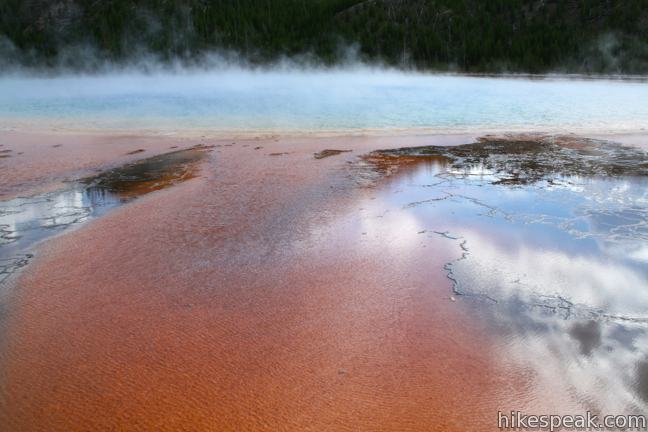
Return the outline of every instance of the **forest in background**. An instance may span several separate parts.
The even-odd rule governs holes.
[[[410,69],[486,73],[512,72],[537,73],[551,72],[605,74],[648,74],[648,0],[335,0],[0,0],[0,69],[18,65],[26,67],[62,67],[80,70],[90,70],[106,63],[118,65],[137,62],[138,58],[151,57],[162,63],[180,62],[186,64],[198,62],[210,53],[230,53],[250,65],[263,65],[287,58],[330,66],[350,59]]]

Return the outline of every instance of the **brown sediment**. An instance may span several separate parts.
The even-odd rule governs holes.
[[[333,156],[338,155],[342,153],[352,152],[352,150],[342,150],[330,149],[326,149],[315,153],[314,154],[315,159],[320,159]]]
[[[416,169],[422,163],[438,163],[444,165],[448,165],[452,160],[447,156],[438,154],[415,154],[411,155],[406,152],[393,154],[389,151],[380,150],[364,155],[361,159],[368,165],[356,165],[356,167],[361,169],[367,167],[370,169],[369,173],[374,172],[380,174],[380,176],[390,176],[396,173],[405,171],[411,169]]]
[[[149,157],[166,152],[171,144],[179,149],[191,147],[202,141],[191,137],[169,137],[163,136],[129,135],[70,134],[15,132],[2,132],[2,139],[24,155],[19,161],[12,161],[0,169],[0,199],[10,199],[19,195],[25,196],[54,190],[63,186],[67,182],[87,176],[95,172],[113,168],[140,159],[145,155]],[[143,149],[147,152],[127,156],[127,153],[135,147]],[[65,140],[65,145],[60,148],[53,148],[60,140]]]
[[[571,149],[585,149],[589,147],[597,141],[574,134],[553,134],[531,133],[508,133],[506,134],[489,134],[482,136],[477,139],[478,143],[498,142],[503,143],[514,143],[518,142],[534,143],[542,145],[547,143]],[[609,141],[607,140],[599,140],[602,141]]]
[[[217,147],[217,145],[213,144],[199,143],[189,148],[196,150],[209,150],[213,149]]]
[[[138,149],[126,153],[126,155],[132,155],[145,152],[147,150],[143,149]]]
[[[195,147],[145,159],[83,179],[76,183],[60,190],[38,195],[0,202],[0,287],[14,273],[26,266],[32,256],[28,251],[37,243],[60,233],[66,229],[80,225],[134,199],[150,193],[164,189],[197,176],[198,162],[203,159],[209,149],[204,147]]]
[[[328,140],[263,142],[272,150],[291,154],[271,160],[232,148],[206,160],[201,177],[140,199],[41,247],[33,264],[19,278],[1,328],[6,346],[2,360],[3,377],[0,422],[9,431],[38,430],[349,430],[456,431],[497,429],[495,413],[525,395],[530,378],[500,366],[489,337],[460,302],[447,301],[450,286],[442,266],[456,254],[441,239],[398,232],[358,208],[357,202],[370,199],[374,189],[359,188],[348,176],[344,157],[322,164],[312,160],[313,151]],[[374,149],[381,143],[356,140],[353,148]],[[415,241],[401,243],[410,234]]]
[[[106,191],[117,194],[125,198],[141,196],[159,190],[167,188],[180,182],[197,177],[196,163],[211,149],[204,146],[196,146],[185,150],[176,151],[159,155],[110,170],[95,176],[85,178],[80,181],[87,185],[91,190]]]
[[[390,161],[400,161],[415,160],[419,158],[439,158],[459,170],[468,170],[474,167],[479,167],[499,175],[497,182],[504,184],[524,184],[533,183],[557,174],[568,176],[648,176],[648,153],[638,148],[607,141],[590,139],[574,136],[525,135],[481,136],[475,143],[453,146],[432,146],[412,147],[377,151],[364,158],[380,169],[390,170]]]

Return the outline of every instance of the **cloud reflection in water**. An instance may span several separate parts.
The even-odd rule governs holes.
[[[642,174],[648,157],[610,144],[596,144],[597,151],[565,149],[551,145],[548,149],[561,155],[556,160],[566,165],[552,165],[551,157],[524,143],[531,153],[478,153],[477,147],[448,152],[449,157],[434,149],[421,156],[420,148],[370,156],[369,162],[379,173],[398,173],[379,183],[379,199],[372,205],[402,213],[407,223],[399,228],[426,229],[426,235],[442,235],[450,242],[455,242],[460,257],[446,266],[456,291],[474,304],[476,314],[490,324],[501,341],[500,351],[505,359],[532,371],[538,384],[538,398],[544,398],[540,389],[561,392],[581,407],[605,413],[641,412],[648,408],[648,226],[648,178]],[[606,165],[610,154],[614,164]]]

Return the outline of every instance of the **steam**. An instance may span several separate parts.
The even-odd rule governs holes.
[[[256,71],[319,70],[348,70],[358,68],[388,68],[381,60],[367,62],[362,58],[358,44],[338,39],[335,51],[335,64],[325,62],[318,55],[307,49],[290,56],[280,54],[271,58],[266,57],[256,48],[249,45],[239,51],[223,48],[202,49],[194,47],[196,28],[191,17],[191,11],[188,6],[179,6],[179,15],[173,23],[165,25],[154,11],[140,5],[133,5],[134,18],[139,24],[136,29],[120,33],[121,40],[117,44],[119,53],[110,53],[100,47],[89,37],[78,36],[78,30],[70,30],[82,16],[80,8],[74,1],[60,2],[48,2],[44,0],[35,0],[30,7],[35,11],[19,10],[16,14],[42,28],[43,33],[50,36],[57,54],[52,57],[44,57],[33,51],[20,49],[8,38],[0,32],[0,76],[34,76],[103,75],[118,73],[142,73],[147,74],[170,73],[183,73],[187,71],[218,71],[235,69]],[[153,41],[171,37],[168,51],[162,53],[150,48]],[[410,66],[405,52],[402,63],[396,68],[409,71]],[[73,41],[68,34],[75,34]]]
[[[183,129],[207,130],[225,134],[252,133],[371,133],[375,132],[442,133],[448,132],[477,133],[512,131],[577,132],[635,131],[648,127],[648,87],[643,83],[555,79],[537,80],[465,77],[452,75],[434,75],[351,62],[345,65],[325,68],[292,59],[284,59],[269,66],[241,65],[237,58],[214,54],[204,58],[202,65],[164,64],[153,58],[142,59],[132,69],[107,66],[102,74],[29,75],[17,73],[0,77],[0,129],[28,127],[83,129],[144,129],[160,131]]]
[[[646,90],[619,83],[610,93],[609,83],[562,83],[558,80],[541,83],[510,79],[500,80],[459,77],[451,74],[433,75],[414,70],[414,62],[404,46],[401,63],[395,66],[379,61],[367,62],[358,45],[338,40],[335,64],[327,63],[311,51],[268,59],[248,46],[241,52],[225,49],[198,51],[191,46],[194,27],[189,13],[184,14],[171,30],[173,54],[153,52],[149,43],[163,32],[170,33],[153,13],[141,8],[136,12],[142,25],[140,35],[125,34],[120,42],[124,56],[111,57],[89,40],[59,41],[57,53],[44,67],[37,53],[19,49],[8,38],[0,36],[0,128],[10,128],[22,121],[64,127],[99,128],[200,128],[223,131],[274,130],[320,131],[325,130],[345,131],[390,130],[442,131],[563,130],[574,131],[578,128],[634,130],[647,126],[648,106],[637,101]],[[603,69],[620,70],[626,60],[620,55],[621,47],[629,41],[610,34],[598,41],[591,54],[592,59],[605,58]],[[73,22],[76,10],[63,7],[52,12],[61,23]],[[587,71],[595,69],[591,60],[582,60],[580,68]],[[613,113],[609,107],[619,107]]]
[[[389,70],[414,71],[411,67],[404,63],[398,67],[390,66],[381,61],[365,62],[361,58],[358,45],[339,45],[337,55],[338,61],[334,64],[326,64],[313,53],[307,52],[289,57],[284,55],[274,60],[260,63],[256,62],[234,50],[213,50],[194,56],[180,56],[167,59],[138,45],[132,47],[132,54],[118,62],[107,58],[91,44],[80,43],[63,48],[48,67],[41,66],[33,53],[19,51],[9,39],[0,35],[0,76],[51,77],[75,75],[79,76],[119,74],[178,74],[210,71],[214,72],[235,70],[250,71],[308,71],[371,70]]]

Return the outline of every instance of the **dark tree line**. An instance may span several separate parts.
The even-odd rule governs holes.
[[[306,56],[327,65],[335,64],[346,55],[348,47],[354,47],[362,60],[406,67],[474,72],[538,72],[553,71],[597,73],[648,73],[648,0],[327,0],[0,0],[0,52],[5,64],[12,62],[30,66],[65,64],[75,67],[91,67],[83,53],[92,52],[97,60],[126,62],[143,53],[153,54],[163,60],[191,61],[215,50],[234,51],[251,63],[267,63],[282,57]]]

